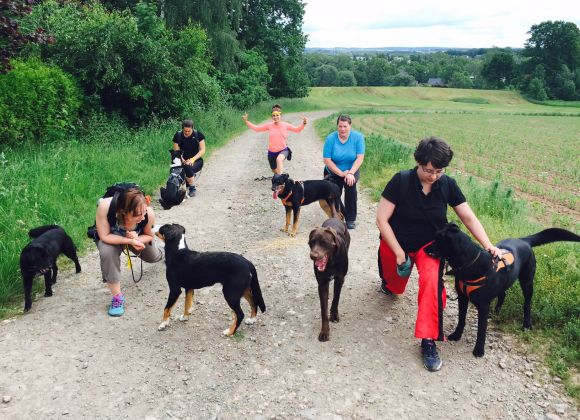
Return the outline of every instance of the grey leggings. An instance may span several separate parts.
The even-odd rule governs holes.
[[[120,254],[126,246],[120,245],[111,245],[99,240],[97,243],[97,247],[99,251],[102,276],[103,282],[114,284],[119,282],[121,278],[120,261]],[[143,260],[150,263],[158,262],[162,260],[164,256],[163,251],[154,244],[148,243],[140,253],[131,247],[128,248],[132,253],[137,255]]]

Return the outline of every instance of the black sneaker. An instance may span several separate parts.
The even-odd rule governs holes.
[[[428,371],[433,372],[440,370],[442,366],[442,361],[437,351],[435,342],[433,340],[429,340],[423,339],[421,343],[422,353],[422,357],[424,366]]]
[[[385,282],[381,279],[380,292],[381,292],[386,295],[393,295],[393,294],[386,286]]]
[[[194,197],[196,194],[196,187],[194,186],[188,186],[188,196],[190,197]]]
[[[346,225],[347,229],[351,230],[354,229],[355,229],[356,223],[355,225],[355,221],[346,221]]]

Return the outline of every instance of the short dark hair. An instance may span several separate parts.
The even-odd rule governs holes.
[[[336,125],[337,124],[338,125],[340,121],[348,122],[350,126],[351,124],[352,126],[352,120],[350,116],[351,115],[345,114],[340,114],[337,119]]]
[[[433,136],[421,140],[417,146],[414,155],[415,160],[421,165],[427,165],[430,161],[434,168],[444,168],[448,166],[453,156],[453,152],[450,146],[443,140]]]
[[[182,121],[182,128],[193,128],[193,121],[189,119],[187,119]]]
[[[272,107],[272,111],[275,111],[273,110],[277,109],[281,111],[282,109],[281,105],[277,104],[274,104]]]

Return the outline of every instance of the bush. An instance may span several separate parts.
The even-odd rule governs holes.
[[[51,138],[57,136],[63,136],[70,129],[77,118],[82,99],[79,89],[76,85],[74,79],[56,66],[47,66],[36,60],[13,62],[13,70],[5,74],[0,75],[0,126],[4,127],[0,135],[0,144],[15,144],[27,139]]]

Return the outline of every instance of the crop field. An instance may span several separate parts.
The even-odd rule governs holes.
[[[568,226],[580,222],[579,198],[580,194],[580,169],[578,162],[580,147],[580,121],[579,117],[490,114],[388,113],[356,114],[356,122],[367,135],[377,134],[413,146],[422,138],[432,136],[443,138],[450,143],[456,154],[450,169],[465,175],[471,175],[486,181],[498,180],[505,186],[513,188],[535,208],[535,213]]]

